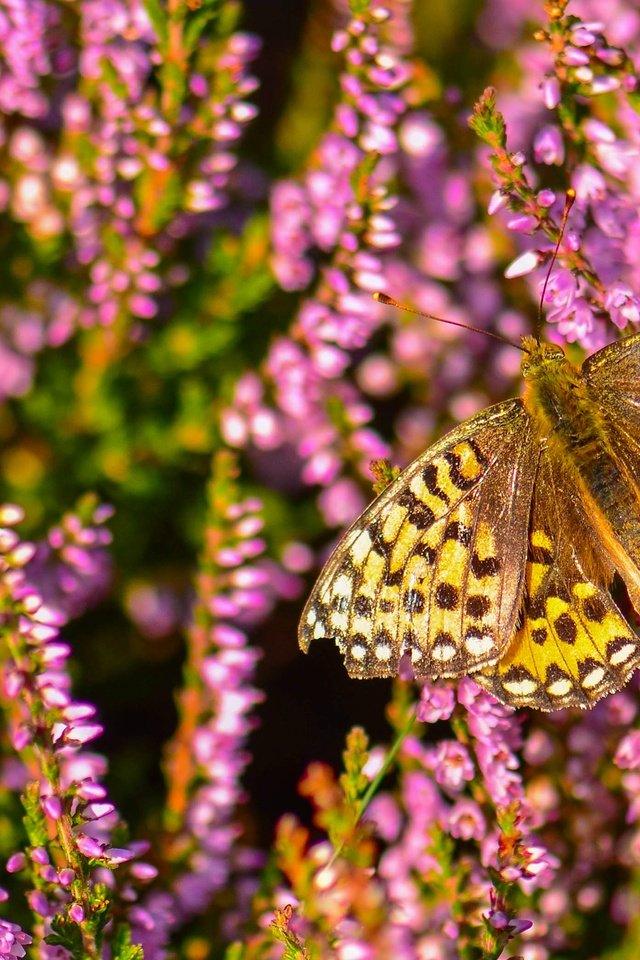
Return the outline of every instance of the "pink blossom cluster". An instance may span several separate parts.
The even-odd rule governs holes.
[[[499,104],[506,118],[508,142],[514,164],[536,164],[528,176],[532,191],[530,204],[507,219],[506,226],[520,236],[524,251],[506,268],[508,278],[528,274],[543,264],[544,269],[536,272],[535,287],[540,295],[555,237],[539,235],[546,212],[554,211],[558,218],[565,197],[547,185],[552,182],[544,168],[566,166],[568,151],[576,150],[580,161],[572,163],[564,188],[574,190],[576,196],[559,256],[544,290],[543,304],[548,322],[556,325],[557,332],[564,340],[577,341],[592,349],[604,345],[609,337],[606,323],[611,320],[619,329],[640,322],[640,300],[636,292],[638,283],[637,235],[640,228],[635,162],[640,144],[637,113],[630,101],[638,86],[636,67],[619,44],[622,35],[632,50],[639,26],[627,17],[627,28],[619,32],[625,18],[616,19],[593,3],[574,3],[568,14],[550,26],[545,39],[548,49],[523,52],[522,88],[537,97],[539,108],[522,115],[520,97],[511,95]],[[510,188],[505,180],[489,205],[490,212],[497,212],[510,198]],[[570,122],[561,123],[576,95],[581,98],[586,108]],[[611,43],[606,35],[611,28],[617,36]],[[589,19],[580,19],[581,8]]]
[[[24,396],[32,385],[37,354],[48,346],[58,347],[80,328],[117,326],[124,339],[140,339],[144,325],[156,317],[190,275],[189,242],[211,230],[213,214],[227,204],[241,136],[257,111],[248,99],[258,84],[247,68],[259,50],[258,39],[239,30],[219,39],[213,60],[193,51],[190,78],[176,103],[165,70],[177,51],[164,48],[140,0],[83,0],[64,16],[54,4],[11,2],[0,14],[0,47],[6,56],[0,72],[0,106],[19,113],[19,119],[5,128],[0,120],[0,144],[7,153],[0,188],[0,204],[34,243],[64,250],[66,280],[32,280],[19,304],[9,299],[0,304],[0,328],[7,333],[0,348],[0,393],[6,396]],[[55,118],[40,126],[29,121],[39,116]],[[162,196],[174,199],[163,205],[156,202]],[[59,125],[54,138],[47,129]]]
[[[13,528],[23,518],[21,509],[7,504],[0,509],[0,520],[3,525],[0,537],[5,649],[2,696],[9,726],[9,740],[23,766],[12,774],[12,788],[26,791],[30,824],[29,847],[10,856],[5,867],[10,874],[26,871],[31,885],[26,898],[39,926],[40,937],[51,932],[51,922],[62,913],[81,928],[94,908],[95,882],[114,886],[114,870],[123,864],[136,860],[130,867],[130,879],[142,883],[155,877],[155,868],[138,860],[149,844],[136,842],[125,848],[114,845],[112,835],[122,824],[102,782],[106,771],[106,760],[86,747],[103,732],[92,704],[73,700],[67,662],[72,650],[58,635],[67,615],[47,606],[29,580],[27,569],[37,548],[21,540]],[[68,516],[65,524],[74,528],[77,538],[82,539],[82,525]],[[101,520],[99,506],[93,519]],[[16,933],[16,943],[23,942]]]
[[[289,336],[276,338],[265,361],[262,378],[250,373],[237,384],[233,404],[223,417],[224,438],[234,447],[252,443],[265,450],[292,448],[292,462],[303,483],[323,485],[319,506],[330,524],[346,523],[362,505],[362,497],[352,479],[341,475],[345,455],[354,459],[359,473],[366,473],[369,460],[388,455],[388,448],[367,425],[372,412],[355,387],[340,381],[351,364],[352,351],[362,348],[380,322],[381,312],[372,301],[370,293],[385,286],[384,254],[400,242],[391,213],[396,202],[388,186],[398,148],[396,127],[407,106],[401,93],[412,75],[408,63],[395,44],[393,31],[383,38],[390,11],[381,5],[357,13],[333,36],[333,50],[344,59],[340,101],[336,106],[331,130],[321,139],[302,180],[282,180],[272,190],[273,270],[284,290],[313,290],[301,303]],[[338,427],[330,410],[340,410]],[[378,164],[370,162],[376,154],[382,158]]]

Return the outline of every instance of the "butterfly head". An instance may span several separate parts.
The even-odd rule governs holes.
[[[548,377],[569,364],[562,349],[558,345],[539,341],[530,336],[523,336],[522,340],[523,358],[521,362],[521,371],[524,379],[530,381]]]

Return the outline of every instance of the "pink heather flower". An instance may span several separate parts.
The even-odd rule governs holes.
[[[6,864],[6,869],[8,873],[16,873],[25,869],[27,865],[27,860],[25,854],[20,852],[12,855],[8,860]]]
[[[526,214],[517,214],[512,216],[507,223],[508,229],[521,233],[530,233],[534,231],[537,226],[538,222],[536,217]]]
[[[85,917],[85,912],[81,904],[73,903],[69,909],[69,916],[75,923],[80,924],[84,921]]]
[[[435,781],[450,791],[457,792],[462,790],[466,781],[472,780],[474,776],[474,767],[466,747],[457,741],[440,741],[436,747],[435,770]]]
[[[510,937],[514,937],[533,927],[533,922],[525,919],[511,918],[503,911],[499,910],[490,910],[487,919],[495,929],[502,931],[508,931]]]
[[[576,279],[569,271],[557,269],[553,271],[549,277],[545,293],[544,304],[551,304],[548,316],[549,320],[557,320],[570,312],[578,292],[578,285]],[[545,281],[541,280],[541,288]]]
[[[376,833],[388,843],[394,843],[399,836],[402,824],[402,817],[397,802],[389,794],[379,794],[373,798],[364,814],[364,818],[375,825]]]
[[[620,743],[616,751],[614,758],[616,765],[622,769],[635,769],[640,767],[640,731],[634,730],[625,736]]]
[[[558,80],[555,76],[545,78],[542,84],[543,101],[548,110],[552,110],[559,104],[561,97],[560,85]]]
[[[58,820],[62,815],[62,804],[60,798],[56,796],[42,797],[42,806],[47,817],[54,820]]]
[[[465,840],[473,839],[481,840],[486,833],[486,822],[481,810],[476,802],[466,798],[462,798],[455,803],[448,813],[447,818],[448,830],[453,837]]]
[[[625,284],[618,282],[606,293],[604,304],[605,308],[609,313],[611,319],[620,329],[624,329],[628,323],[636,324],[640,323],[640,298]]]
[[[453,689],[449,686],[440,686],[425,682],[420,692],[420,700],[417,712],[417,719],[422,722],[429,723],[434,723],[441,720],[448,720],[452,713],[455,706],[455,695]]]
[[[587,164],[581,164],[573,171],[571,179],[571,185],[575,189],[578,203],[584,203],[584,201],[603,200],[607,193],[606,182],[601,172],[591,165]]]
[[[26,952],[23,945],[29,945],[33,942],[32,937],[22,931],[19,925],[0,918],[0,956],[5,957],[10,957],[21,958],[25,956]]]
[[[563,137],[559,128],[555,125],[548,125],[541,128],[534,139],[534,156],[537,162],[549,165],[553,164],[560,165],[563,163],[565,154]]]
[[[532,249],[521,254],[511,262],[504,272],[505,278],[512,279],[516,277],[523,276],[533,271],[539,265],[539,254]]]

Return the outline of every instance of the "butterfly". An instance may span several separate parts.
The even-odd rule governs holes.
[[[570,706],[591,707],[600,697],[622,688],[640,661],[640,641],[625,615],[630,605],[640,612],[640,333],[609,344],[575,367],[558,345],[522,337],[524,395],[493,405],[457,426],[410,464],[355,521],[326,563],[303,610],[298,643],[305,652],[314,638],[334,638],[351,676],[362,678],[395,675],[402,655],[409,654],[416,678],[469,676],[504,703],[549,711]]]

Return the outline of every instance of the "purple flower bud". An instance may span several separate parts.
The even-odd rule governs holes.
[[[625,284],[618,282],[606,293],[604,304],[605,308],[609,313],[613,322],[621,329],[625,328],[627,323],[640,324],[640,298]]]
[[[72,744],[84,744],[89,742],[97,737],[101,736],[104,731],[102,726],[98,724],[81,724],[83,725],[70,726],[65,735],[66,742]]]
[[[84,834],[80,833],[76,837],[76,845],[77,847],[83,855],[89,858],[101,858],[104,853],[104,845]]]
[[[116,848],[114,847],[105,852],[106,861],[111,865],[119,865],[132,859],[134,855],[130,849],[124,848]]]
[[[491,197],[487,209],[488,215],[493,215],[506,206],[508,202],[508,197],[502,190],[495,190]]]
[[[64,691],[59,689],[52,685],[45,685],[40,688],[40,693],[43,701],[48,708],[54,708],[65,707],[69,701],[69,695]]]
[[[556,194],[552,191],[548,189],[543,189],[538,192],[537,197],[538,203],[543,207],[548,208],[552,206],[555,202],[556,198]]]
[[[538,222],[537,218],[533,216],[524,214],[519,214],[509,219],[507,223],[508,228],[514,231],[523,233],[532,232],[536,229]]]
[[[572,43],[579,47],[588,46],[594,43],[596,39],[596,35],[583,24],[578,23],[573,25],[571,29],[571,39]]]
[[[464,798],[457,801],[448,813],[448,829],[453,837],[467,840],[472,839],[481,840],[486,832],[486,822],[481,810],[475,801]]]
[[[90,803],[84,811],[84,818],[87,820],[97,820],[114,812],[115,808],[113,804],[106,802],[104,803]]]
[[[33,730],[28,724],[22,724],[13,731],[11,739],[12,744],[15,750],[19,752],[24,749],[27,745],[31,744],[33,740]]]
[[[29,904],[34,913],[38,914],[47,919],[52,913],[52,908],[43,892],[37,890],[33,890],[28,893],[27,898]]]
[[[587,164],[581,164],[574,170],[571,180],[571,185],[575,189],[578,202],[589,200],[602,200],[606,196],[607,190],[606,183],[602,173],[593,167]]]
[[[621,50],[614,48],[601,48],[596,51],[595,56],[604,63],[610,66],[618,66],[622,64],[624,57]]]
[[[81,720],[88,719],[94,716],[96,712],[95,706],[89,703],[75,702],[69,704],[63,709],[62,714],[65,719],[70,722]]]
[[[620,89],[620,80],[616,77],[609,75],[603,75],[594,78],[591,87],[593,94],[601,94],[611,92]]]
[[[574,73],[574,79],[585,84],[589,84],[592,82],[594,75],[593,71],[590,66],[580,66],[575,68]]]
[[[559,104],[561,97],[561,89],[557,77],[553,76],[549,77],[546,77],[542,84],[543,101],[548,110],[552,110]]]
[[[62,804],[60,798],[54,795],[50,795],[42,798],[42,806],[46,816],[53,820],[58,820],[62,815]]]
[[[8,860],[6,866],[7,872],[11,874],[19,872],[25,869],[27,865],[27,859],[24,853],[20,852],[12,855]]]
[[[76,875],[74,870],[70,868],[62,868],[58,874],[58,879],[60,883],[63,887],[68,887],[72,884],[75,879]]]
[[[137,879],[144,881],[154,879],[158,874],[157,868],[150,864],[145,862],[136,862],[131,865],[130,870],[131,875]]]
[[[539,255],[535,250],[530,250],[520,255],[504,270],[504,276],[508,279],[510,279],[528,274],[538,266],[539,262]]]
[[[583,123],[582,128],[587,139],[593,142],[615,143],[617,137],[612,129],[607,125],[601,121],[595,118],[589,118]]]
[[[564,159],[564,143],[560,129],[555,125],[547,125],[538,132],[534,140],[534,154],[536,161],[550,165],[552,164],[561,165]]]
[[[84,800],[88,801],[103,800],[107,793],[105,787],[101,784],[96,783],[90,780],[85,780],[77,785],[77,795]]]
[[[571,66],[579,66],[588,65],[590,61],[590,58],[588,53],[568,44],[563,53],[563,58],[566,63]]]
[[[71,905],[69,909],[69,916],[71,920],[77,924],[83,923],[85,918],[85,913],[84,909],[81,904],[76,902]]]

